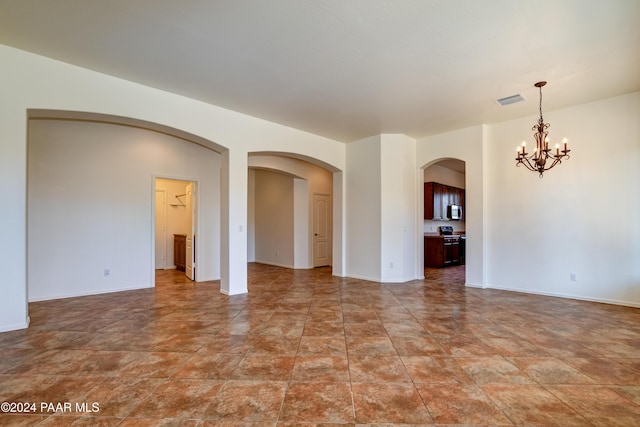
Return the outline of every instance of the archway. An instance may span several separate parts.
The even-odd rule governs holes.
[[[29,117],[29,208],[27,214],[28,253],[27,257],[29,301],[109,292],[154,286],[155,216],[155,177],[165,176],[204,183],[198,206],[208,215],[198,215],[202,218],[201,237],[196,241],[200,281],[218,279],[221,275],[220,261],[221,197],[220,171],[222,162],[219,145],[190,134],[152,123],[106,115],[60,111],[31,110]],[[36,139],[45,137],[52,145],[38,143]]]
[[[422,210],[424,221],[422,229],[424,242],[422,246],[423,251],[421,259],[424,268],[442,268],[456,266],[464,266],[466,262],[465,198],[466,178],[466,165],[464,161],[456,158],[441,158],[433,161],[421,168],[422,172],[424,185]],[[461,284],[465,281],[460,278]]]
[[[294,268],[310,268],[331,264],[333,275],[344,276],[342,224],[343,219],[342,208],[342,171],[318,159],[298,154],[285,152],[250,152],[248,161],[249,171],[272,171],[289,176],[293,186],[293,198],[295,199],[293,232],[294,260],[287,265]],[[318,207],[314,205],[314,200],[328,203],[328,220],[329,234],[324,242],[322,241],[316,228],[323,220],[318,221]],[[328,263],[318,262],[317,252],[322,248],[322,244],[328,245]],[[249,227],[251,232],[256,232],[251,227],[255,221],[249,205]],[[248,259],[252,260],[252,238],[249,232]],[[250,198],[255,196],[250,178],[249,191]],[[271,247],[270,255],[275,255],[276,248]],[[272,263],[279,264],[278,260],[272,259]]]

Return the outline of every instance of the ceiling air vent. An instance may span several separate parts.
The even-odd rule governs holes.
[[[495,100],[501,106],[506,106],[515,103],[519,102],[524,101],[525,98],[520,94],[517,94]]]

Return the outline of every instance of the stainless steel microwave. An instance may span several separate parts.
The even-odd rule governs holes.
[[[462,206],[458,205],[449,205],[447,208],[447,218],[451,220],[460,220],[462,217]]]

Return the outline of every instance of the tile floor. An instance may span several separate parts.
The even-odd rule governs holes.
[[[35,413],[0,414],[0,425],[208,426],[417,425],[640,426],[640,309],[499,291],[463,287],[464,267],[425,271],[427,280],[403,284],[382,284],[332,277],[328,268],[302,272],[250,263],[249,295],[228,297],[220,293],[218,282],[191,283],[176,271],[159,271],[156,289],[30,303],[31,328],[0,334],[0,402],[36,403]]]

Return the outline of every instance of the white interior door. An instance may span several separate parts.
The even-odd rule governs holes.
[[[331,220],[330,196],[323,194],[313,194],[313,261],[314,267],[331,265]]]
[[[166,236],[167,226],[166,197],[167,193],[166,190],[161,190],[157,189],[155,193],[155,269],[162,269],[166,268],[166,260],[167,238]]]
[[[188,278],[192,280],[195,280],[196,271],[195,258],[196,214],[195,216],[196,206],[195,183],[189,183],[186,188],[186,205],[187,223],[186,242],[185,265],[185,273]]]

